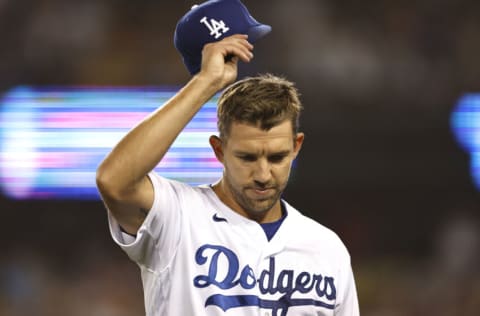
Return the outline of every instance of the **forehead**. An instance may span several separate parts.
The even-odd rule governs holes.
[[[268,130],[264,130],[256,126],[239,122],[233,122],[231,128],[228,138],[227,144],[233,150],[250,150],[257,151],[259,148],[273,150],[283,150],[290,149],[293,144],[293,136],[292,125],[289,119],[284,121]]]

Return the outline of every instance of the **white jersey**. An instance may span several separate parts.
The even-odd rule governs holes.
[[[136,238],[123,233],[113,217],[109,216],[110,228],[113,238],[140,267],[144,291],[146,315],[151,316],[176,316],[180,315],[199,316],[233,315],[238,316],[294,316],[359,315],[357,296],[349,255],[345,247],[335,233],[301,214],[285,202],[287,216],[270,242],[259,224],[236,213],[221,202],[210,187],[192,187],[186,184],[166,179],[151,172],[150,177],[154,186],[155,196],[153,205],[138,233]]]

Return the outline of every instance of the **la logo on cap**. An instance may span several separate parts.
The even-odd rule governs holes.
[[[202,50],[205,44],[218,41],[227,36],[235,34],[244,34],[248,35],[248,42],[253,43],[267,34],[272,30],[270,26],[259,22],[252,17],[244,4],[239,0],[208,0],[198,5],[194,5],[186,14],[179,19],[176,26],[174,36],[174,45],[181,55],[184,63],[191,75],[200,72],[202,57]]]
[[[210,31],[210,35],[217,39],[230,30],[230,28],[226,26],[223,20],[218,21],[212,18],[211,17],[210,22],[208,21],[206,16],[204,16],[200,21],[200,23],[204,24],[209,30]]]

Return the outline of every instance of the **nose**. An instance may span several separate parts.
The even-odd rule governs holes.
[[[258,183],[259,184],[265,184],[269,182],[271,178],[272,174],[271,173],[271,166],[267,159],[258,159],[258,160],[255,167],[254,176],[254,181]]]

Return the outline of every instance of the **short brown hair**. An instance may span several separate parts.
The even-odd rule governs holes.
[[[299,125],[299,118],[302,107],[298,92],[293,83],[284,78],[269,74],[265,74],[254,77],[249,77],[239,81],[231,85],[224,90],[219,99],[217,112],[218,120],[217,126],[221,137],[227,139],[233,122],[240,122],[259,126],[261,129],[268,130],[287,119],[291,120],[293,134],[296,135]]]

